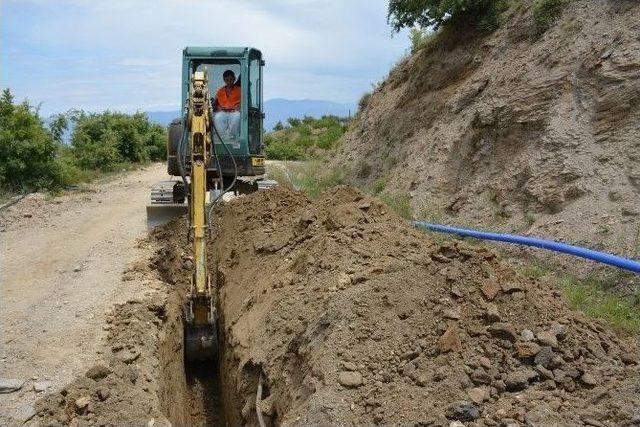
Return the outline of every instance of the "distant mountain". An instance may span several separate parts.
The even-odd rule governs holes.
[[[146,112],[147,116],[149,117],[150,121],[167,126],[174,118],[178,118],[181,113],[177,110],[174,111],[154,111]]]
[[[289,117],[300,118],[307,116],[318,118],[324,115],[336,115],[342,117],[355,114],[356,108],[355,104],[342,103],[320,100],[290,100],[277,98],[266,101],[264,106],[265,114],[264,128],[268,131],[272,129],[278,121],[285,123]],[[159,124],[168,125],[172,119],[179,117],[179,110],[173,111],[151,111],[146,113],[150,120]]]

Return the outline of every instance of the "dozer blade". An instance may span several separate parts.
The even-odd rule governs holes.
[[[152,229],[156,227],[167,223],[174,218],[188,213],[188,204],[174,204],[168,203],[166,204],[155,204],[147,205],[146,209],[147,215],[147,228]]]

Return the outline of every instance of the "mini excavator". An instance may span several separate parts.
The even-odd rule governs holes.
[[[183,51],[182,74],[182,116],[171,122],[168,133],[167,158],[168,174],[179,179],[159,183],[151,191],[151,204],[147,206],[147,220],[150,227],[165,223],[175,216],[189,214],[189,236],[192,246],[193,267],[190,289],[185,307],[185,333],[184,348],[186,361],[196,361],[214,358],[217,352],[217,321],[215,287],[207,270],[206,238],[212,219],[213,208],[228,191],[237,194],[249,193],[272,184],[264,180],[265,166],[263,151],[262,71],[264,64],[261,52],[253,48],[186,47]],[[218,101],[216,97],[217,89],[225,85],[223,74],[237,79],[233,85],[240,87],[240,106],[234,113],[236,124],[231,130],[217,128]]]

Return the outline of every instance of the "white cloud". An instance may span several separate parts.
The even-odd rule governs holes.
[[[2,86],[9,85],[18,96],[43,101],[43,111],[50,112],[75,107],[98,109],[148,109],[152,106],[166,105],[169,109],[179,102],[178,84],[182,48],[188,45],[231,46],[255,46],[263,51],[267,64],[265,72],[265,94],[270,97],[329,99],[342,102],[353,101],[386,73],[390,65],[402,54],[408,43],[404,33],[391,38],[391,32],[385,21],[386,1],[293,0],[249,1],[156,0],[152,2],[139,0],[84,1],[4,0],[2,16]]]

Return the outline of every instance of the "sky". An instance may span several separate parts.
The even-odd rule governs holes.
[[[41,103],[41,114],[48,115],[77,107],[90,111],[115,110],[127,112],[176,110],[180,102],[179,84],[182,49],[186,46],[252,46],[261,50],[266,61],[264,88],[265,98],[318,99],[352,104],[376,82],[384,78],[390,68],[409,48],[407,33],[393,34],[386,22],[387,0],[0,0],[0,86],[10,88],[18,100],[28,99],[33,104]]]

